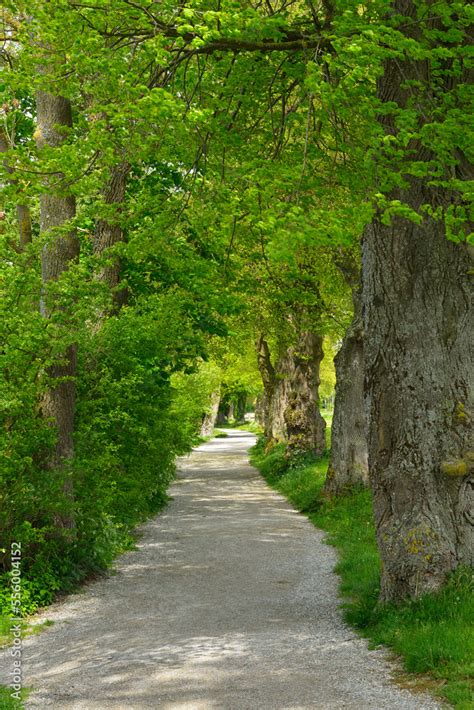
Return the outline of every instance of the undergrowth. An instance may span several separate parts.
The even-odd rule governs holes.
[[[335,570],[341,577],[340,587],[345,618],[370,640],[371,646],[386,645],[401,657],[405,670],[411,674],[428,674],[416,684],[420,687],[429,688],[452,703],[457,710],[473,710],[474,700],[472,677],[474,668],[474,630],[471,623],[474,618],[474,588],[472,570],[460,569],[455,572],[441,591],[399,604],[378,605],[380,577],[380,560],[376,544],[370,491],[359,490],[338,499],[328,500],[321,495],[329,458],[305,459],[291,467],[285,458],[285,446],[278,444],[265,451],[265,441],[261,438],[251,452],[251,463],[258,468],[269,484],[283,494],[297,509],[306,514],[313,524],[327,532],[327,542],[339,550],[339,561]]]

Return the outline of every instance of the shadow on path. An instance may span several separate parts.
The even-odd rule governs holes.
[[[120,557],[116,574],[92,584],[41,614],[57,623],[24,644],[24,685],[38,688],[27,703],[27,708],[56,708],[60,710],[89,710],[153,708],[167,710],[270,710],[328,708],[419,710],[438,707],[434,701],[398,688],[390,683],[390,667],[383,651],[372,651],[342,622],[337,599],[337,579],[332,571],[336,552],[322,543],[322,534],[268,486],[247,462],[247,450],[255,441],[249,433],[229,430],[227,438],[212,440],[180,460],[178,478],[171,488],[172,501],[166,510],[143,526],[139,548]],[[7,683],[12,660],[6,650],[1,665],[1,682]]]

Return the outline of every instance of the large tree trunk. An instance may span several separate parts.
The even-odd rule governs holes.
[[[381,600],[395,600],[436,590],[443,584],[447,574],[461,564],[472,564],[474,548],[474,502],[472,425],[473,421],[472,365],[473,361],[471,293],[469,278],[473,267],[468,245],[447,241],[443,223],[427,217],[418,225],[398,216],[389,227],[376,219],[366,231],[363,243],[363,290],[367,400],[369,423],[369,461],[378,543],[382,559]],[[409,79],[426,80],[426,92],[430,83],[429,62],[387,62],[384,75],[378,85],[379,99],[405,106],[410,95]],[[449,206],[450,196],[416,178],[410,178],[410,188],[394,190],[390,195],[418,212],[423,204]],[[416,18],[416,3],[400,0],[391,4],[395,12]],[[430,150],[417,144],[412,146],[411,159],[426,162],[432,158]],[[387,133],[397,133],[394,118],[388,114],[383,120]],[[414,34],[420,31],[419,22],[407,22],[405,26]]]
[[[94,250],[97,255],[107,259],[107,251],[124,239],[123,229],[120,223],[120,218],[124,203],[127,180],[130,170],[130,164],[126,162],[113,166],[109,180],[104,191],[104,202],[109,208],[114,205],[117,217],[97,220],[94,242]],[[117,312],[127,299],[127,290],[119,288],[120,280],[120,259],[116,256],[110,256],[108,262],[99,270],[98,279],[106,284],[112,290],[113,310]]]
[[[287,442],[289,456],[302,451],[320,454],[325,450],[325,422],[319,411],[319,369],[324,354],[322,348],[322,337],[310,332],[304,332],[299,335],[297,345],[289,346],[273,368],[267,343],[262,335],[257,346],[258,364],[264,386],[264,431],[267,441]]]
[[[51,317],[55,306],[48,301],[48,284],[58,278],[79,255],[79,244],[75,230],[63,227],[74,218],[76,212],[75,199],[72,195],[64,194],[56,187],[50,187],[51,182],[60,182],[62,176],[58,174],[44,186],[45,191],[40,197],[40,229],[46,240],[41,256],[43,288],[44,292],[41,304],[42,313],[47,318]],[[52,367],[48,373],[50,378],[58,381],[50,386],[42,401],[42,413],[47,419],[51,420],[57,432],[57,442],[48,462],[48,469],[59,471],[66,470],[74,455],[73,435],[75,399],[76,347],[72,344],[62,356],[63,363]],[[60,127],[70,127],[72,123],[71,106],[67,99],[44,92],[38,92],[36,101],[38,122],[37,139],[39,149],[45,146],[57,147],[64,141],[64,133]],[[75,525],[71,512],[58,516],[57,524],[66,528]],[[63,488],[68,498],[73,498],[72,479],[68,476]]]
[[[217,419],[219,407],[220,399],[220,391],[212,392],[209,411],[205,415],[202,423],[201,430],[201,437],[207,437],[212,435]]]
[[[284,355],[280,357],[275,367],[275,382],[273,394],[269,407],[269,419],[270,441],[285,442],[288,440],[288,432],[285,417],[285,413],[289,403],[291,388],[291,384],[294,372],[294,361],[292,348],[288,348]]]
[[[259,371],[261,376],[264,389],[261,402],[261,423],[264,429],[264,435],[267,440],[272,439],[272,430],[271,415],[272,403],[276,382],[275,370],[271,361],[269,346],[262,333],[257,342],[257,360]]]
[[[356,487],[368,485],[368,461],[367,438],[364,399],[364,362],[363,331],[361,293],[358,289],[354,294],[354,318],[344,337],[341,347],[335,358],[336,380],[336,393],[332,429],[330,461],[324,491],[330,496],[342,494]]]
[[[288,441],[287,452],[289,456],[309,452],[320,456],[326,448],[325,435],[326,424],[319,410],[319,394],[318,390],[320,382],[319,374],[321,362],[324,356],[322,345],[323,341],[322,336],[309,332],[302,332],[300,336],[296,347],[290,348],[289,355],[289,361],[291,365],[288,402],[284,411],[284,421],[286,426]]]
[[[428,220],[420,227],[397,218],[390,227],[375,223],[368,229],[364,242],[364,292],[366,339],[366,368],[369,427],[369,458],[378,541],[383,564],[381,596],[385,601],[438,589],[448,573],[462,563],[471,565],[474,548],[473,525],[474,490],[472,474],[474,459],[472,444],[472,321],[470,317],[468,274],[472,267],[467,248],[447,241],[441,224]]]

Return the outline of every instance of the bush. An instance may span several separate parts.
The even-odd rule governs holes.
[[[187,314],[187,295],[176,289],[134,297],[117,315],[106,319],[99,329],[90,327],[104,305],[102,294],[82,263],[55,283],[53,290],[64,306],[55,320],[45,320],[38,312],[40,281],[37,254],[16,254],[12,259],[0,236],[5,253],[0,255],[0,266],[7,274],[9,289],[1,306],[4,349],[2,353],[2,385],[0,406],[5,424],[0,428],[2,464],[0,476],[0,540],[0,613],[10,613],[10,542],[22,543],[23,613],[28,614],[52,601],[57,592],[71,590],[85,577],[105,569],[117,553],[133,545],[132,528],[167,503],[167,489],[174,475],[175,457],[189,450],[195,441],[209,388],[214,387],[215,373],[205,364],[195,373],[189,366],[203,350],[203,335]],[[48,455],[55,442],[55,431],[40,415],[38,404],[48,384],[47,370],[73,341],[79,347],[76,382],[75,457],[70,467],[53,473],[44,467]],[[76,527],[72,533],[57,526],[58,517],[73,513]],[[74,501],[64,494],[64,482],[70,476],[74,484]]]

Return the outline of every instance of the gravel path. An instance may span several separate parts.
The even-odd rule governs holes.
[[[25,707],[65,710],[138,710],[145,707],[166,710],[227,710],[386,709],[417,710],[441,707],[429,698],[399,689],[389,681],[392,669],[381,650],[373,651],[343,623],[338,608],[334,550],[322,543],[322,534],[267,485],[247,462],[247,450],[254,440],[248,433],[229,431],[229,437],[203,445],[182,461],[179,476],[172,488],[173,501],[164,512],[141,528],[143,534],[138,550],[124,554],[117,563],[117,573],[86,586],[83,591],[48,609],[40,617],[55,620],[55,624],[24,643],[24,685],[36,688]],[[12,658],[5,651],[0,666],[0,682],[7,683]]]

